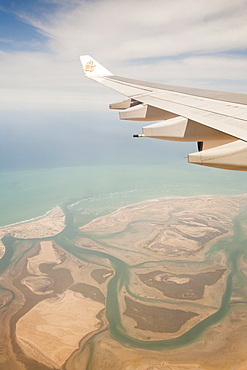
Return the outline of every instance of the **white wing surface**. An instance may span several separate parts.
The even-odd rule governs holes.
[[[130,79],[114,75],[89,56],[80,57],[86,76],[127,96],[129,98],[116,103],[110,104],[110,109],[120,109],[120,118],[125,120],[148,121],[162,121],[143,127],[141,136],[156,138],[165,140],[184,141],[198,141],[199,152],[188,155],[188,162],[209,166],[227,169],[242,170],[247,170],[247,95],[173,86]]]

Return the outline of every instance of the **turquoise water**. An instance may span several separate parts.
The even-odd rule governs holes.
[[[25,171],[18,171],[0,172],[0,226],[18,222],[41,216],[54,207],[67,201],[83,199],[85,210],[104,213],[125,205],[153,198],[169,196],[190,196],[207,194],[234,195],[247,193],[247,172],[228,171],[213,169],[181,163],[172,163],[172,164],[141,166],[115,166],[108,165],[41,169]]]
[[[219,250],[224,250],[227,258],[227,264],[230,269],[226,284],[225,291],[222,297],[221,305],[217,311],[202,320],[186,332],[176,338],[159,340],[147,340],[139,339],[129,334],[128,328],[123,326],[119,298],[122,287],[124,286],[129,295],[139,299],[141,298],[132,293],[129,285],[130,277],[130,269],[134,266],[128,264],[120,259],[111,254],[112,244],[102,243],[101,235],[78,233],[78,230],[74,230],[73,219],[74,221],[73,213],[65,206],[66,221],[67,227],[63,232],[54,237],[55,243],[78,259],[98,266],[107,268],[106,259],[110,262],[114,273],[113,277],[109,280],[107,287],[106,302],[106,316],[109,323],[109,329],[113,337],[121,343],[135,347],[150,350],[172,349],[181,347],[193,342],[200,337],[203,332],[218,322],[228,314],[230,309],[230,303],[233,287],[233,277],[241,277],[240,281],[240,285],[246,283],[246,279],[241,275],[241,271],[238,264],[240,256],[246,255],[246,237],[244,232],[246,223],[246,212],[241,214],[235,218],[234,231],[235,233],[232,240],[221,240],[210,248],[207,254],[213,256],[217,254]],[[19,250],[18,254],[14,254],[22,241],[10,236],[6,236],[2,239],[7,252],[0,261],[0,273],[4,272],[12,263],[17,263],[33,248],[34,244],[23,250]],[[104,246],[102,250],[87,249],[84,245],[83,249],[74,244],[74,237],[79,235],[84,236]],[[8,306],[12,301],[15,293],[8,289],[8,291],[12,296],[9,301]],[[149,302],[156,304],[157,300],[150,298]],[[88,345],[86,341],[80,351]],[[99,330],[98,334],[100,335],[103,331]],[[89,342],[93,339],[89,337]]]
[[[242,225],[246,219],[245,213],[235,219],[235,235],[232,241],[221,241],[210,248],[209,254],[213,255],[224,249],[227,259],[227,264],[231,271],[227,279],[226,287],[219,310],[197,324],[179,337],[169,340],[147,341],[131,337],[122,323],[120,307],[118,297],[122,286],[124,286],[129,295],[133,296],[129,288],[129,271],[131,267],[111,254],[113,246],[101,241],[101,236],[85,234],[87,238],[97,241],[102,247],[102,251],[78,247],[73,244],[75,235],[78,231],[73,223],[75,213],[76,222],[80,222],[80,214],[84,220],[86,214],[90,219],[122,206],[152,198],[171,196],[194,196],[203,194],[230,195],[246,193],[246,180],[247,173],[221,171],[192,166],[169,165],[164,166],[98,166],[48,169],[18,172],[7,172],[1,173],[0,187],[1,195],[0,202],[1,216],[0,221],[3,225],[25,220],[42,215],[57,205],[69,202],[76,203],[72,208],[64,206],[67,226],[63,232],[54,237],[56,244],[65,249],[79,259],[103,267],[106,259],[111,263],[114,273],[107,286],[106,309],[106,314],[109,324],[107,329],[116,340],[128,346],[152,350],[171,349],[186,345],[196,340],[201,334],[228,314],[233,287],[232,283],[233,278],[238,279],[239,284],[246,284],[238,265],[239,258],[245,253],[246,242]],[[10,236],[5,236],[3,240],[7,251],[0,263],[0,272],[5,270],[11,263],[18,263],[34,245],[29,245],[27,250],[20,249],[20,253],[14,254],[20,243]],[[99,331],[84,344],[78,351],[83,355],[86,347],[91,340],[103,332]],[[14,292],[7,290],[10,297],[9,306],[14,298]],[[91,367],[89,362],[87,368]]]
[[[193,327],[183,334],[175,338],[159,340],[145,340],[137,338],[129,333],[128,328],[123,325],[122,318],[121,307],[119,296],[123,286],[130,296],[134,297],[140,300],[140,297],[132,293],[130,287],[130,269],[134,266],[128,264],[120,259],[111,254],[112,245],[102,242],[102,236],[83,232],[74,229],[73,220],[73,211],[64,206],[67,228],[62,232],[53,238],[55,243],[78,259],[97,266],[107,268],[106,259],[110,262],[111,266],[114,271],[114,275],[109,281],[107,286],[106,303],[106,316],[109,323],[108,329],[113,337],[119,342],[125,345],[150,350],[172,349],[187,345],[193,342],[198,338],[209,328],[216,324],[229,313],[230,307],[230,303],[233,291],[233,277],[240,278],[239,284],[246,284],[246,278],[240,274],[239,262],[240,256],[246,255],[246,237],[244,232],[246,224],[246,211],[235,218],[234,229],[235,234],[232,239],[221,240],[210,248],[207,255],[217,255],[218,251],[224,250],[230,270],[227,280],[225,289],[219,309],[193,326]],[[22,241],[6,235],[3,239],[7,252],[0,261],[0,272],[5,271],[11,264],[16,263],[22,259],[27,254],[34,244],[25,250],[19,250],[18,254],[14,254]],[[83,235],[105,247],[100,250],[89,249],[85,247],[82,248],[74,244],[74,238],[79,235],[83,237]],[[89,336],[88,340],[83,345],[80,350],[81,352],[93,338]],[[150,298],[149,301],[156,305],[159,300]],[[14,292],[7,290],[13,296],[7,304],[10,304],[14,296]],[[100,330],[93,336],[101,335],[102,331]],[[147,259],[146,263],[151,263]],[[202,266],[206,267],[202,261]],[[141,253],[136,250],[135,253]]]

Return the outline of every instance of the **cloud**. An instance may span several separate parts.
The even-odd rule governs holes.
[[[108,0],[88,2],[84,1],[69,13],[60,12],[45,23],[38,22],[34,19],[29,21],[46,35],[51,35],[50,48],[66,58],[73,54],[81,53],[82,47],[91,52],[96,50],[99,57],[108,56],[108,59],[116,61],[124,61],[135,58],[150,58],[197,52],[215,52],[233,49],[246,48],[246,40],[243,36],[247,31],[245,12],[246,1],[231,1],[221,0],[217,2],[211,0],[207,1],[181,0],[170,1],[158,0],[151,2],[145,1],[141,3],[130,1],[119,1]]]
[[[40,35],[44,36],[42,50],[1,52],[0,57],[1,88],[0,109],[47,109],[76,111],[105,110],[108,103],[119,99],[118,94],[85,79],[78,58],[80,54],[91,54],[115,73],[137,78],[181,85],[195,86],[213,89],[246,92],[246,61],[247,39],[246,10],[247,2],[243,0],[221,0],[217,1],[209,0],[196,1],[192,0],[159,0],[134,2],[130,0],[121,1],[105,0],[68,2],[56,0],[52,3],[56,5],[52,12],[43,13],[39,16],[22,11],[18,12],[20,19],[33,27]],[[8,39],[8,34],[2,36]]]

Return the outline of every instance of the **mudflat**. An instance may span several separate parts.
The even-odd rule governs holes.
[[[108,370],[112,368],[117,370],[128,369],[222,369],[245,368],[247,360],[247,196],[223,197],[204,196],[188,198],[175,197],[150,200],[119,209],[111,214],[96,219],[82,227],[74,228],[71,219],[78,225],[79,210],[69,206],[65,211],[71,215],[69,227],[62,209],[43,219],[2,229],[2,246],[0,293],[1,323],[2,327],[0,365],[17,369],[92,369]]]

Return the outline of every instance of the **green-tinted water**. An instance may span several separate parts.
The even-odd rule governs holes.
[[[107,244],[104,242],[105,252],[78,247],[73,244],[73,238],[77,235],[73,228],[73,218],[67,208],[66,211],[68,222],[65,231],[54,238],[57,244],[78,258],[85,261],[104,266],[104,258],[109,260],[115,273],[108,284],[106,306],[106,315],[109,323],[112,336],[119,342],[140,348],[152,350],[159,350],[163,348],[171,349],[186,345],[194,341],[206,330],[226,316],[229,311],[232,288],[232,282],[233,278],[238,272],[238,262],[241,254],[245,252],[247,243],[243,229],[241,215],[235,221],[235,233],[232,240],[224,241],[214,245],[207,255],[212,255],[223,248],[228,258],[227,262],[231,270],[230,274],[228,275],[225,293],[223,294],[221,306],[219,310],[199,323],[182,335],[176,338],[167,340],[149,341],[140,340],[129,336],[122,324],[119,302],[118,296],[122,287],[125,286],[129,290],[128,286],[129,280],[129,269],[132,267],[108,253]],[[6,237],[2,240],[10,252],[3,262],[7,266],[14,261],[12,259],[13,252],[16,242],[14,238]],[[93,235],[92,239],[96,240],[97,236]],[[86,235],[90,239],[90,233]],[[102,239],[99,237],[98,243]]]
[[[222,297],[222,304],[218,311],[203,320],[181,336],[170,340],[148,341],[140,340],[130,336],[122,324],[119,302],[119,292],[124,286],[131,296],[129,286],[129,272],[132,267],[111,254],[113,246],[109,245],[104,241],[104,237],[87,234],[83,235],[96,241],[104,247],[103,252],[74,246],[74,237],[78,234],[73,218],[73,212],[82,211],[81,220],[76,217],[79,224],[84,223],[95,217],[109,212],[121,206],[148,199],[166,196],[178,196],[208,194],[236,194],[245,192],[245,181],[238,181],[246,175],[238,172],[234,178],[226,172],[211,172],[210,180],[205,175],[199,176],[201,169],[188,172],[182,170],[178,173],[177,169],[159,166],[145,166],[136,168],[129,166],[118,167],[114,166],[104,167],[87,167],[20,172],[5,173],[1,180],[1,208],[1,221],[2,225],[38,216],[58,204],[66,203],[70,200],[76,204],[71,208],[65,207],[67,227],[61,234],[54,238],[57,244],[81,260],[105,267],[105,259],[109,260],[114,271],[114,275],[110,280],[107,287],[106,314],[111,334],[115,339],[124,344],[143,349],[158,350],[165,348],[171,349],[186,345],[196,340],[206,330],[226,316],[229,310],[233,284],[233,279],[237,279],[239,284],[246,282],[239,270],[239,261],[242,255],[246,253],[246,233],[242,226],[247,220],[246,214],[241,214],[235,221],[235,234],[233,238],[228,240],[222,240],[213,246],[208,253],[208,258],[223,250],[227,257],[227,263],[231,271],[227,279],[226,289]],[[5,237],[3,241],[7,248],[7,252],[1,261],[0,267],[1,273],[11,264],[17,262],[23,255],[14,253],[18,248],[19,241],[10,237]]]
[[[29,171],[0,172],[0,226],[22,221],[43,215],[51,209],[72,199],[82,199],[84,208],[88,213],[101,214],[106,213],[121,206],[149,199],[167,196],[190,196],[208,194],[233,195],[247,193],[247,174],[243,172],[226,171],[207,168],[203,168],[199,166],[187,165],[185,160],[182,164],[165,162],[164,166],[105,166],[90,166],[42,169]]]

